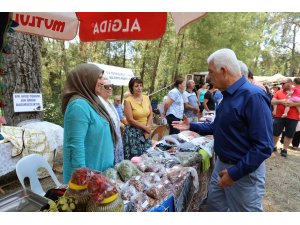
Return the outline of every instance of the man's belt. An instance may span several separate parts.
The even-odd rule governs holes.
[[[220,161],[226,164],[235,164],[233,165],[237,164],[237,162],[233,160],[226,159],[218,157]]]

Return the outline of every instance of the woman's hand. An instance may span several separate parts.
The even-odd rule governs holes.
[[[150,137],[150,133],[144,132],[144,135],[145,139],[151,138]]]
[[[145,125],[144,131],[149,134],[151,134],[151,127],[152,126],[148,125],[146,127]]]

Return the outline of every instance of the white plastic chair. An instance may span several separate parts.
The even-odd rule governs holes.
[[[61,185],[49,164],[41,155],[37,154],[31,154],[22,158],[17,162],[16,167],[16,173],[18,178],[24,189],[25,189],[24,178],[29,177],[31,190],[35,193],[41,196],[45,196],[45,193],[39,180],[37,172],[39,168],[44,168],[46,169],[53,180],[57,187],[61,186]]]

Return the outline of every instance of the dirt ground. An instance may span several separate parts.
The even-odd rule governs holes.
[[[300,212],[300,175],[299,171],[300,165],[300,148],[294,150],[290,148],[288,150],[288,157],[286,158],[280,156],[280,151],[273,153],[271,157],[266,161],[266,195],[264,201],[264,207],[265,211],[278,212]]]
[[[264,201],[264,207],[265,211],[270,212],[300,212],[300,175],[299,171],[300,165],[300,148],[295,150],[290,148],[288,151],[288,157],[286,158],[281,157],[279,152],[275,153],[268,159],[266,163],[267,167],[266,172],[266,195]],[[3,177],[0,178],[0,186],[6,193],[0,193],[0,199],[22,188],[19,183],[15,173],[12,173],[10,176],[3,179]],[[61,169],[62,159],[61,154],[58,154],[57,158],[56,158],[54,167],[58,178],[62,183],[62,176]],[[49,177],[41,180],[43,186],[45,190],[52,188],[54,184]],[[25,183],[28,185],[28,182]]]

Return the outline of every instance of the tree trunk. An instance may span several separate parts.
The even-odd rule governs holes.
[[[158,47],[156,59],[153,72],[151,80],[150,93],[150,94],[153,93],[154,89],[154,87],[156,79],[158,67],[159,66],[159,62],[161,54],[161,48],[163,40],[163,37],[161,37],[160,40]]]
[[[107,42],[106,49],[106,56],[107,54],[106,63],[108,65],[110,65],[110,58],[111,60],[110,55],[110,42]]]
[[[7,105],[4,108],[4,114],[7,121],[7,125],[16,126],[20,122],[24,120],[31,119],[43,119],[43,112],[30,112],[14,113],[13,104],[13,93],[42,93],[41,61],[40,63],[40,47],[38,37],[20,33],[16,33],[8,37],[8,43],[11,48],[12,54],[8,55],[4,57],[5,69],[5,74],[3,77],[3,82],[6,86],[7,90],[5,94],[5,101]]]
[[[290,68],[289,76],[291,77],[295,77],[294,76],[296,72],[295,63],[295,53],[296,43],[297,27],[298,26],[294,25],[293,34],[292,52]]]
[[[177,76],[178,78],[179,64],[181,59],[184,43],[184,33],[182,36],[180,47],[178,53],[179,51],[178,56],[178,58],[177,56],[175,67],[176,67],[175,72],[173,76],[173,82]]]
[[[61,59],[61,63],[63,67],[62,66],[63,70],[62,72],[61,70],[61,76],[59,77],[59,81],[58,83],[60,87],[60,91],[59,94],[61,94],[63,90],[64,82],[66,79],[69,72],[69,68],[68,63],[67,54],[65,46],[65,41],[60,41],[61,48],[62,52]]]
[[[148,49],[149,45],[148,42],[147,42],[144,49],[144,53],[143,57],[142,68],[140,74],[141,80],[144,80],[145,71],[146,63],[146,56],[148,53]]]

